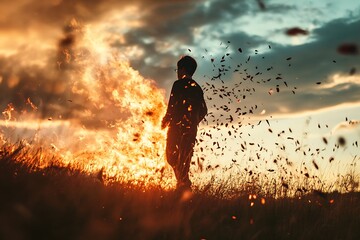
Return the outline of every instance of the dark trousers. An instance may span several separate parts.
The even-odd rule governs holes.
[[[184,129],[179,127],[169,127],[167,135],[166,153],[166,157],[168,162],[172,167],[174,171],[177,182],[178,187],[182,186],[189,187],[191,186],[191,182],[189,178],[189,171],[191,159],[193,154],[193,150],[195,143],[197,131],[197,128],[188,129]]]

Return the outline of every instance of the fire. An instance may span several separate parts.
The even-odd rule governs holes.
[[[12,112],[15,110],[12,104],[10,103],[9,103],[5,110],[2,113],[5,118],[6,125],[8,122],[8,121],[12,120]]]
[[[36,111],[38,109],[36,105],[35,107],[35,103],[34,105],[33,103],[28,96],[27,100],[27,104],[29,104],[30,105],[32,109]]]
[[[112,181],[129,182],[143,186],[160,185],[165,188],[172,187],[175,182],[164,158],[164,154],[166,134],[161,128],[161,120],[166,110],[164,91],[158,88],[153,80],[145,79],[131,67],[126,59],[121,53],[112,51],[105,42],[94,34],[90,26],[82,27],[75,21],[71,21],[71,36],[76,36],[76,45],[58,51],[66,55],[61,58],[63,62],[57,62],[58,66],[63,66],[59,74],[66,83],[69,90],[69,103],[80,107],[68,110],[72,113],[66,119],[62,116],[48,116],[48,120],[36,119],[35,114],[28,114],[16,122],[23,121],[23,126],[28,130],[32,128],[31,124],[35,121],[38,125],[33,136],[37,141],[30,140],[32,147],[48,146],[47,150],[49,154],[54,154],[59,158],[60,164],[73,167],[91,173],[95,173],[101,170],[106,182]],[[14,108],[10,103],[3,112],[6,122],[11,121]],[[41,167],[46,167],[52,164],[44,158],[37,164]],[[28,102],[33,110],[38,110],[29,97]],[[69,67],[65,68],[66,63]]]

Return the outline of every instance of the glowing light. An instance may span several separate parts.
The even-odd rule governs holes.
[[[5,118],[6,126],[8,122],[8,121],[12,120],[12,113],[15,109],[11,103],[9,103],[5,110],[2,113]]]
[[[328,82],[319,86],[320,88],[327,89],[337,87],[339,91],[340,89],[344,90],[349,88],[351,84],[358,85],[360,85],[360,76],[358,75],[354,75],[346,76],[339,74],[334,74],[328,81]]]
[[[154,80],[145,79],[136,71],[132,69],[125,57],[121,53],[111,51],[103,36],[94,31],[90,25],[82,28],[76,38],[76,44],[71,50],[71,56],[65,53],[65,59],[69,58],[69,64],[73,64],[75,71],[71,68],[64,70],[69,75],[67,88],[72,90],[75,99],[86,99],[84,110],[73,111],[73,118],[61,120],[56,119],[52,116],[44,120],[38,119],[36,114],[23,116],[20,121],[14,121],[13,113],[15,109],[11,103],[2,113],[5,118],[5,125],[10,124],[28,129],[38,130],[36,141],[30,146],[49,146],[48,154],[56,154],[61,164],[82,170],[91,173],[101,172],[105,182],[114,181],[127,182],[143,186],[156,185],[165,188],[173,187],[175,183],[171,170],[164,158],[166,131],[162,130],[160,125],[166,109],[164,91],[156,87]],[[51,165],[44,155],[38,164],[39,168]],[[28,97],[27,102],[33,110],[37,111],[37,107]],[[89,121],[102,124],[100,128],[95,124],[89,128],[85,122]],[[74,19],[71,24],[79,28],[82,26]],[[188,193],[183,198],[190,199],[192,195]],[[105,125],[106,121],[112,122]]]
[[[37,110],[38,108],[34,105],[36,104],[32,104],[34,103],[30,100],[29,96],[27,99],[27,104],[29,104],[33,110]]]
[[[7,84],[9,88],[13,88],[17,86],[19,84],[20,80],[20,78],[16,75],[12,75],[8,78],[7,83]]]
[[[257,197],[256,194],[249,194],[248,200],[249,199],[250,200],[254,199],[254,201]]]

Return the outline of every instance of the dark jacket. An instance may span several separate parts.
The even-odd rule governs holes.
[[[197,129],[197,126],[205,116],[207,113],[207,108],[206,104],[204,100],[203,92],[199,84],[192,79],[185,78],[187,79],[183,79],[175,81],[172,88],[168,105],[167,111],[162,123],[164,127],[169,124],[170,127],[178,127],[187,129],[191,128]]]

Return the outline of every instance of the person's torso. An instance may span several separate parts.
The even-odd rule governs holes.
[[[202,103],[203,96],[203,92],[201,88],[195,80],[191,79],[183,79],[175,81],[174,86],[174,90],[175,102],[173,108],[173,114],[172,119],[170,125],[175,126],[180,126],[183,128],[191,128],[196,127],[198,123],[199,113],[200,108]]]

